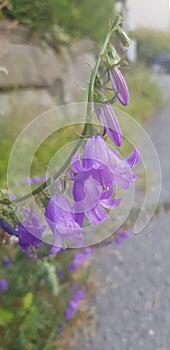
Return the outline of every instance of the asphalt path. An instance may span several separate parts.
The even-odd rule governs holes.
[[[170,350],[170,212],[168,215],[163,209],[158,217],[151,221],[149,225],[138,235],[133,235],[121,246],[109,245],[100,248],[94,252],[93,265],[93,275],[98,287],[95,299],[88,301],[95,311],[96,317],[96,330],[85,340],[82,336],[77,350],[138,350],[142,349],[149,350]],[[159,157],[162,173],[162,183],[161,200],[165,200],[170,194],[170,77],[159,77],[159,82],[166,98],[166,105],[161,111],[157,112],[156,116],[148,122],[145,127],[155,146]]]

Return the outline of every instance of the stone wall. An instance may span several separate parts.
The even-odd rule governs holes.
[[[86,39],[65,46],[61,46],[56,50],[49,46],[45,45],[33,38],[28,30],[21,26],[11,27],[10,22],[0,22],[0,66],[6,67],[8,71],[8,76],[0,74],[0,111],[1,115],[11,114],[15,109],[19,114],[23,112],[33,117],[36,115],[56,106],[77,101],[84,101],[86,97],[86,93],[82,88],[87,87],[84,82],[89,80],[90,70],[89,65],[93,66],[95,59],[95,50],[94,45],[90,40]]]

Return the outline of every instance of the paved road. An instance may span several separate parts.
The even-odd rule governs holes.
[[[170,215],[165,214],[162,210],[159,219],[154,219],[139,236],[134,235],[125,243],[120,247],[107,246],[101,248],[94,253],[94,277],[99,285],[96,297],[91,303],[95,306],[97,317],[97,325],[95,335],[89,337],[89,340],[82,340],[79,345],[78,350],[145,350],[170,350]],[[166,106],[153,120],[149,122],[146,128],[154,143],[160,159],[163,176],[163,180],[161,198],[166,198],[170,192],[170,163],[169,165],[170,151],[170,77],[160,79],[160,83],[166,94],[167,98],[167,102]]]

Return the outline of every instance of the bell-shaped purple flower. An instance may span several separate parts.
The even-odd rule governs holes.
[[[139,155],[136,149],[135,149],[130,157],[126,160],[122,159],[121,155],[115,150],[110,148],[106,142],[99,136],[94,136],[89,138],[85,147],[82,158],[82,163],[80,160],[80,154],[76,152],[71,161],[71,171],[68,172],[69,177],[74,180],[73,189],[73,196],[76,203],[80,210],[79,211],[78,216],[82,220],[85,214],[92,225],[96,225],[110,218],[104,208],[112,209],[118,207],[121,201],[121,198],[113,198],[114,188],[114,184],[124,189],[128,189],[136,178],[135,174],[133,173],[131,169],[139,160]],[[81,213],[81,203],[84,202],[84,209]]]
[[[125,80],[121,72],[118,67],[111,67],[109,71],[110,81],[111,79],[112,86],[114,90],[117,95],[117,97],[121,104],[125,106],[128,105],[129,101],[129,91]]]
[[[16,229],[12,226],[5,220],[4,219],[0,219],[0,228],[4,229],[2,230],[4,231],[11,235],[13,235],[17,236],[17,229]]]
[[[111,105],[107,102],[108,103],[98,104],[94,103],[94,110],[100,122],[103,123],[104,126],[109,137],[117,146],[121,146],[122,142],[122,132],[118,121],[115,113],[111,107]]]
[[[112,209],[117,207],[120,205],[121,199],[119,198],[112,198],[113,193],[114,191],[113,187],[114,179],[111,169],[109,167],[109,151],[111,156],[112,154],[106,142],[102,138],[98,136],[94,136],[87,141],[84,151],[81,164],[80,159],[80,153],[75,154],[71,161],[71,167],[73,174],[69,173],[71,178],[74,179],[73,190],[73,196],[76,203],[79,208],[81,208],[81,202],[85,203],[83,212],[79,211],[78,217],[86,216],[92,225],[96,225],[110,218],[104,208]]]
[[[41,246],[41,242],[42,234],[44,231],[46,227],[45,225],[40,225],[39,219],[37,214],[34,210],[31,214],[31,210],[29,208],[25,208],[24,210],[27,220],[23,222],[18,224],[18,234],[19,246],[20,244],[22,250],[29,256],[32,258],[36,257],[35,256],[35,251],[39,249]]]
[[[51,254],[57,253],[61,249],[62,243],[62,239],[72,241],[78,246],[82,246],[84,241],[82,234],[83,230],[77,221],[77,215],[74,211],[72,206],[64,196],[60,194],[58,194],[51,197],[49,201],[45,212],[45,216],[49,226],[54,234],[54,238],[55,242],[50,251]]]

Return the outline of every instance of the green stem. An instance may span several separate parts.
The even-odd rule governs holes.
[[[92,110],[93,94],[95,81],[98,69],[102,59],[103,55],[104,54],[113,31],[113,29],[107,33],[107,34],[102,48],[99,54],[94,67],[91,72],[88,94],[88,100],[86,116],[84,127],[81,135],[75,146],[70,154],[67,159],[57,172],[53,178],[55,180],[66,170],[69,165],[72,158],[81,145],[84,138],[85,137],[88,130],[90,123],[91,125]],[[51,180],[51,178],[48,179],[48,180],[43,183],[34,190],[16,199],[11,201],[8,199],[0,200],[0,204],[4,204],[8,205],[11,203],[18,203],[23,201],[33,196],[34,196],[46,188],[50,184]]]

